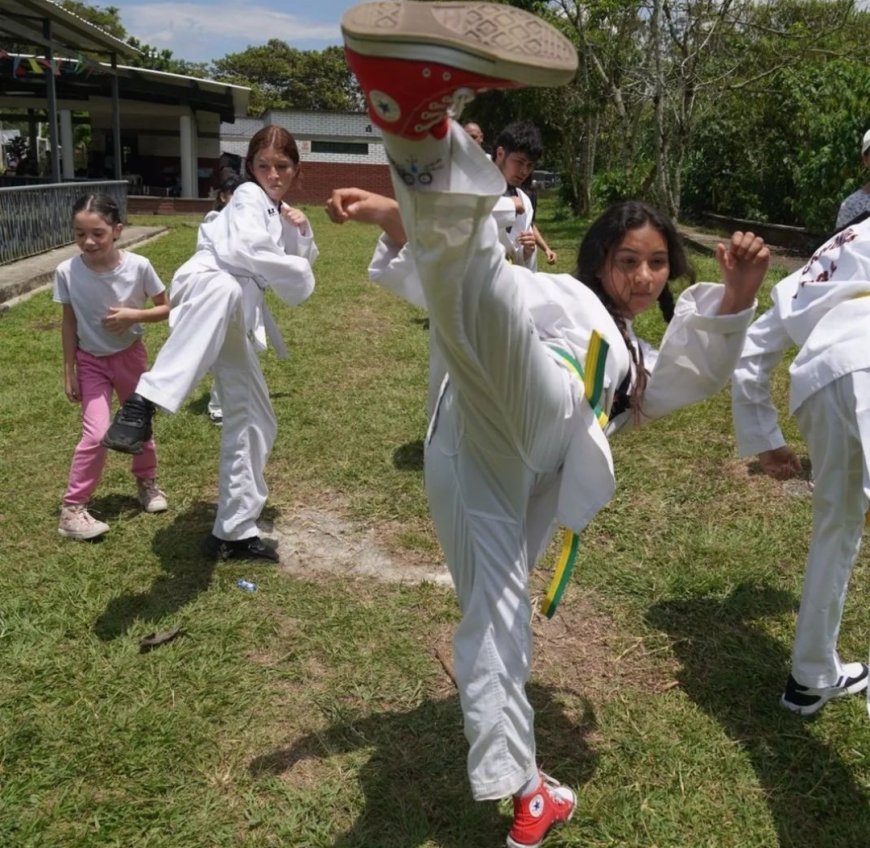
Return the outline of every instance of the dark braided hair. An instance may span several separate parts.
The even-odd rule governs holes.
[[[640,201],[625,201],[611,206],[595,220],[582,240],[579,249],[575,276],[594,292],[613,318],[629,352],[635,375],[634,386],[632,391],[630,373],[617,390],[611,418],[630,407],[635,418],[639,418],[641,405],[648,378],[644,365],[642,349],[631,342],[624,305],[616,303],[606,292],[601,277],[603,270],[628,231],[650,225],[663,236],[667,245],[669,269],[668,281],[658,298],[659,308],[667,324],[674,315],[674,298],[669,285],[670,280],[686,277],[692,284],[695,280],[695,273],[687,258],[680,238],[672,222],[650,205]]]
[[[79,197],[73,205],[72,214],[73,218],[81,211],[93,212],[99,215],[112,227],[122,223],[121,213],[117,202],[110,196],[103,194],[87,194]]]

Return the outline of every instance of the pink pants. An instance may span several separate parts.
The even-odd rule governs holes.
[[[108,451],[100,443],[110,423],[112,389],[116,392],[121,403],[133,392],[142,373],[147,370],[147,353],[140,339],[125,350],[105,357],[96,357],[80,349],[76,353],[77,372],[81,395],[82,415],[82,437],[75,449],[71,465],[67,489],[63,499],[65,505],[87,504],[101,479]],[[145,443],[143,452],[133,457],[132,472],[137,478],[150,479],[154,477],[157,463],[155,443],[152,439]]]

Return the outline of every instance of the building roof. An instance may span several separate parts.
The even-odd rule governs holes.
[[[112,96],[112,75],[118,75],[120,98],[126,102],[138,102],[176,107],[180,106],[217,113],[222,121],[233,122],[236,116],[246,114],[251,90],[242,86],[148,69],[119,65],[114,69],[107,63],[88,62],[84,72],[80,72],[77,60],[53,60],[57,69],[54,79],[57,100],[66,104],[60,108],[97,109],[101,101],[110,101]],[[46,75],[50,71],[33,57],[6,54],[0,58],[0,109],[45,108]],[[25,72],[15,74],[16,67]]]
[[[50,0],[0,0],[0,36],[6,36],[11,42],[24,43],[53,52],[84,51],[133,57],[141,52]],[[45,37],[43,26],[44,21],[50,21],[50,38]]]

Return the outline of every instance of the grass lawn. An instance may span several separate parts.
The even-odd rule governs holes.
[[[66,541],[56,533],[57,513],[79,427],[78,411],[63,396],[59,307],[43,292],[0,316],[0,445],[4,496],[0,509],[0,842],[2,848],[281,846],[288,848],[488,848],[505,844],[508,806],[472,803],[466,784],[464,743],[457,695],[444,666],[458,612],[450,589],[430,583],[409,585],[296,569],[205,562],[199,548],[213,521],[219,432],[205,417],[206,385],[179,414],[156,419],[160,474],[171,508],[161,516],[140,513],[126,458],[112,454],[92,507],[112,528],[98,544]],[[789,715],[776,704],[785,679],[810,527],[810,506],[805,487],[773,483],[735,455],[727,393],[613,442],[619,493],[584,534],[582,562],[553,622],[539,621],[531,695],[537,711],[539,757],[544,768],[580,790],[574,821],[547,840],[548,846],[658,846],[863,848],[870,832],[870,721],[859,697],[833,703],[810,723]],[[427,340],[424,315],[366,282],[374,232],[361,227],[330,225],[320,209],[308,210],[321,248],[315,294],[300,309],[273,309],[291,350],[291,360],[262,359],[280,426],[267,474],[271,490],[266,516],[278,528],[304,509],[335,516],[376,537],[397,563],[439,562],[421,483]],[[849,659],[865,657],[870,639],[870,570],[863,554],[852,578],[840,648]],[[160,219],[172,232],[142,248],[165,281],[193,250],[197,219]],[[539,226],[560,257],[557,270],[570,271],[582,226],[544,202]],[[141,637],[180,625],[185,635],[147,654],[138,652]],[[659,317],[649,314],[639,322],[639,332],[655,342],[663,331]],[[165,337],[166,326],[148,325],[145,339],[152,357]],[[699,258],[700,279],[717,279],[714,264]],[[782,371],[774,386],[784,408],[788,376]],[[258,582],[254,594],[235,587],[240,577]],[[788,436],[804,451],[792,421],[784,421]],[[551,564],[545,562],[535,580],[542,588]]]

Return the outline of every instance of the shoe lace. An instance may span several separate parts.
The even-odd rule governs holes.
[[[447,111],[448,116],[454,120],[458,119],[466,105],[472,101],[475,97],[475,92],[470,88],[466,87],[462,87],[453,92],[450,104]]]
[[[147,400],[136,397],[131,397],[122,405],[120,418],[126,422],[139,424],[147,420],[151,413],[152,409],[152,405]]]

